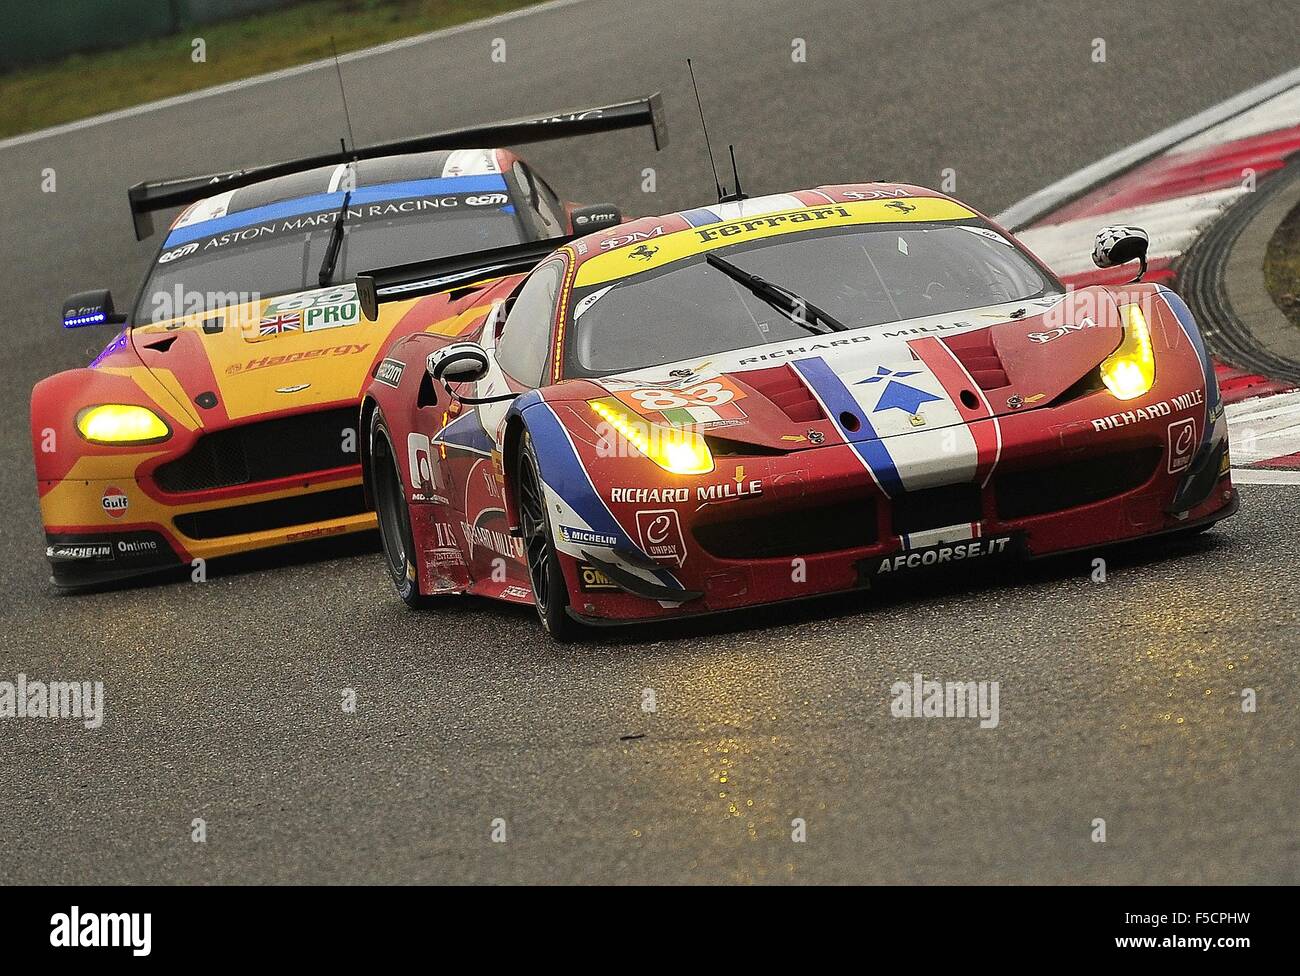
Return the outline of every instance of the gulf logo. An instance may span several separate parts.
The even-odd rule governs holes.
[[[129,505],[129,498],[124,491],[116,487],[111,486],[105,489],[101,499],[101,504],[106,514],[115,519],[120,519],[125,513]]]

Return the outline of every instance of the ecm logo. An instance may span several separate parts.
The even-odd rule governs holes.
[[[74,905],[68,913],[55,913],[50,920],[51,927],[50,944],[54,947],[83,948],[88,947],[130,947],[135,957],[149,956],[151,949],[151,913],[80,913],[79,907]]]

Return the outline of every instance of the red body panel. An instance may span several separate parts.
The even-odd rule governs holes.
[[[438,493],[406,476],[423,593],[472,591],[519,601],[531,598],[522,549],[501,540],[518,528],[512,497],[517,431],[527,429],[537,448],[552,530],[575,614],[591,622],[669,618],[848,590],[939,564],[972,562],[1014,551],[1034,557],[1186,528],[1232,513],[1236,498],[1227,475],[1226,434],[1213,371],[1182,303],[1155,284],[1089,288],[1026,308],[955,314],[751,349],[595,380],[563,380],[521,396],[509,410],[468,407],[454,416],[440,390],[438,406],[413,406],[433,339],[414,336],[388,353],[405,364],[400,388],[372,385],[370,394],[398,441],[427,438],[436,454]],[[615,450],[589,400],[613,397],[658,407],[656,400],[628,397],[638,383],[688,405],[702,384],[725,389],[730,418],[701,425],[713,448],[714,471],[704,475],[673,475],[634,451]],[[1121,306],[1136,304],[1146,313],[1156,365],[1154,385],[1141,396],[1124,402],[1090,379],[1125,335]],[[690,226],[679,214],[636,221],[572,244],[574,262]],[[899,363],[932,401],[905,422],[869,384]],[[803,204],[897,194],[898,187],[867,184],[799,192]],[[521,279],[512,277],[485,290],[478,303],[504,302]],[[553,377],[563,351],[565,322],[554,323]],[[1197,470],[1204,474],[1191,496],[1188,485]],[[905,187],[908,197],[940,195]],[[478,335],[490,350],[494,335]]]

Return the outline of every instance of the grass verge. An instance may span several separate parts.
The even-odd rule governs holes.
[[[59,62],[0,75],[0,137],[27,132],[328,57],[333,36],[342,53],[532,5],[540,0],[307,0],[292,7],[227,22],[200,26],[185,34],[145,41],[112,51],[71,56]],[[204,38],[207,61],[197,63],[191,58],[194,37]]]
[[[1274,302],[1293,325],[1300,327],[1300,205],[1296,205],[1275,231],[1266,249],[1264,268],[1265,285]]]

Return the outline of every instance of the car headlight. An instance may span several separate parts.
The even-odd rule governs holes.
[[[652,424],[632,417],[609,400],[588,401],[592,409],[628,442],[666,471],[677,474],[703,474],[711,472],[714,467],[712,455],[704,438],[697,433],[679,428]]]
[[[105,404],[84,409],[77,414],[76,423],[79,433],[89,442],[102,445],[139,445],[159,442],[171,437],[171,430],[163,420],[150,409],[137,405]]]
[[[1142,395],[1150,390],[1154,382],[1155,367],[1153,349],[1149,327],[1140,307],[1135,304],[1129,304],[1120,309],[1124,319],[1124,336],[1119,348],[1102,363],[1100,369],[1102,380],[1111,393],[1120,400],[1130,400]]]

